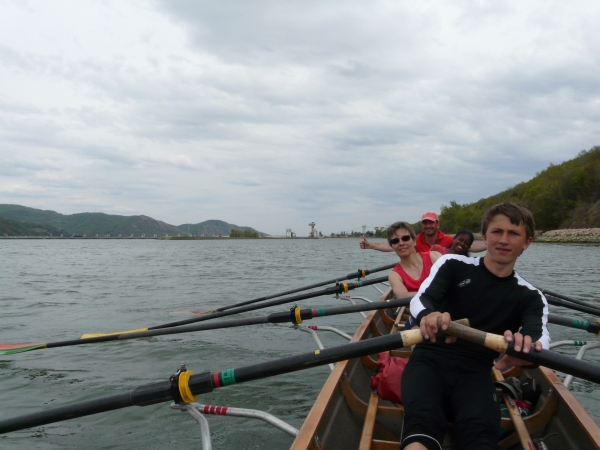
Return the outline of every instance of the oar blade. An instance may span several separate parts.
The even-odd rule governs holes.
[[[20,344],[0,344],[0,355],[8,355],[30,351],[42,348],[46,348],[47,344],[43,343],[22,343]]]
[[[86,334],[82,335],[81,339],[86,339],[98,337],[116,335],[132,333],[147,331],[148,331],[148,328],[141,328],[139,329],[131,330],[116,332],[106,333]]]

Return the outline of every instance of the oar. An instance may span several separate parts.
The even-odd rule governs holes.
[[[277,324],[289,322],[295,324],[315,318],[381,309],[396,308],[409,305],[412,296],[405,298],[338,307],[311,309],[302,309],[296,307],[284,312],[279,312],[260,317],[246,318],[223,321],[214,321],[206,323],[195,324],[145,331],[140,331],[121,334],[111,334],[83,339],[69,340],[19,347],[13,345],[11,349],[0,350],[0,355],[5,355],[25,352],[39,349],[91,344],[95,343],[148,337],[220,329],[269,323]]]
[[[558,293],[556,293],[552,291],[544,289],[540,289],[544,295],[549,295],[554,297],[560,299],[573,303],[593,308],[596,308],[597,306],[586,302],[581,300],[566,296],[566,295]]]
[[[86,334],[82,335],[81,339],[89,340],[89,342],[104,342],[111,339],[105,337],[110,336],[116,336],[131,333],[175,327],[179,326],[212,319],[268,307],[324,295],[345,293],[356,288],[379,283],[388,280],[387,276],[374,279],[349,283],[344,283],[322,290],[273,300],[256,305],[249,305],[236,308],[226,311],[218,312],[180,321],[168,323],[152,327],[108,333],[102,333]],[[0,355],[16,353],[20,351],[28,351],[43,348],[50,348],[51,343],[22,343],[20,344],[0,344]],[[62,341],[58,343],[52,343],[53,347],[73,344],[63,344],[66,342],[77,342],[76,341]]]
[[[369,280],[347,283],[345,282],[319,291],[315,291],[294,296],[271,300],[255,305],[249,305],[233,308],[227,311],[216,312],[197,317],[192,318],[141,329],[109,333],[107,334],[122,334],[130,332],[134,332],[174,327],[227,316],[278,305],[320,296],[345,293],[353,289],[383,282],[388,280],[387,276]],[[84,334],[82,338],[89,338],[106,335],[106,333],[98,333],[94,334]]]
[[[422,335],[419,329],[392,334],[276,360],[224,371],[194,375],[187,371],[175,374],[169,381],[146,385],[129,392],[64,406],[49,410],[0,421],[0,434],[122,408],[135,405],[144,406],[169,401],[195,401],[195,396],[213,391],[218,388],[310,368],[349,359],[404,347],[422,342]],[[495,335],[464,327],[452,321],[446,333],[484,345],[496,351],[505,353],[598,383],[600,383],[600,367],[546,350],[539,352],[533,350],[529,355],[514,351],[504,340],[503,336]]]
[[[600,332],[600,323],[596,322],[590,322],[586,320],[577,318],[572,318],[550,313],[548,316],[548,322],[559,325],[579,329],[581,329],[599,336]]]
[[[180,401],[182,396],[190,401],[194,401],[196,395],[210,392],[218,388],[333,363],[340,361],[413,345],[422,341],[420,330],[416,329],[364,340],[344,345],[233,369],[213,373],[207,372],[192,376],[189,371],[181,373],[176,380],[160,382],[139,387],[133,391],[69,405],[0,421],[0,434],[43,425],[65,420],[118,409],[134,405],[145,406],[173,400]]]
[[[555,297],[550,294],[546,293],[545,296],[549,304],[562,307],[571,309],[595,315],[600,317],[600,308],[596,307],[592,305],[584,305],[572,303],[568,301]]]
[[[600,383],[600,367],[581,360],[574,359],[552,351],[543,349],[539,352],[532,348],[529,353],[518,352],[514,350],[514,341],[507,343],[503,336],[488,333],[461,325],[451,321],[445,333],[472,342],[482,345],[498,352],[503,353],[537,364],[596,383]],[[441,330],[441,318],[439,326]]]
[[[270,299],[303,291],[346,280],[364,278],[368,275],[385,270],[393,268],[397,263],[387,265],[371,269],[367,269],[363,270],[359,269],[356,272],[328,280],[278,293],[269,295],[222,307],[212,310],[206,310],[194,312],[196,314],[202,314],[208,312],[219,312],[246,305],[251,304]]]

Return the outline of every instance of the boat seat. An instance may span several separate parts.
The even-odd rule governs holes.
[[[363,428],[358,449],[361,450],[383,450],[392,449],[397,450],[399,447],[399,441],[374,439],[377,414],[379,407],[379,397],[376,391],[372,391],[370,397],[367,410],[365,416]]]

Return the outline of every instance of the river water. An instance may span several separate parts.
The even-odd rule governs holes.
[[[359,250],[358,239],[284,240],[222,240],[194,241],[118,240],[0,240],[3,272],[0,276],[1,343],[48,342],[79,338],[83,333],[118,331],[151,326],[192,316],[173,316],[172,312],[210,309],[336,277],[361,269],[377,267],[396,261],[395,255]],[[1,402],[0,420],[72,403],[130,391],[141,385],[167,380],[183,360],[194,373],[225,370],[314,350],[315,344],[309,335],[282,325],[267,325],[98,344],[38,350],[0,358]],[[1,449],[128,449],[201,448],[199,426],[185,414],[171,410],[166,403],[144,407],[133,407],[0,436]],[[535,285],[600,305],[600,246],[592,244],[532,244],[516,265],[520,274]],[[277,377],[226,387],[200,397],[198,402],[264,410],[299,428],[330,371],[327,366]],[[214,449],[286,449],[294,439],[275,428],[254,420],[231,417],[209,417]],[[600,424],[600,388],[576,378],[571,389],[596,421]],[[333,325],[352,335],[363,317],[358,314],[316,319],[308,324]],[[550,325],[551,339],[595,339],[585,332]],[[300,302],[300,307],[339,306],[341,301],[327,296]],[[325,347],[344,344],[346,340],[329,332],[320,335]],[[290,308],[285,305],[242,314],[242,317],[260,316]],[[380,295],[373,287],[365,287],[352,293],[375,299]],[[585,314],[553,307],[550,311],[588,318]],[[600,364],[600,353],[590,352],[589,359]],[[577,349],[571,348],[560,351],[575,356]]]

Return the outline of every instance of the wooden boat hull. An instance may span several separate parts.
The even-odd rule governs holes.
[[[330,375],[291,447],[291,450],[370,449],[377,450],[398,449],[402,430],[403,407],[378,398],[370,389],[370,379],[377,355],[339,362]],[[541,439],[547,449],[571,449],[575,450],[600,449],[600,430],[581,405],[550,369],[542,368],[522,371],[518,368],[502,375],[535,378],[542,387],[542,395],[533,414],[522,421],[516,420],[517,428],[510,418],[502,418],[502,427],[510,430],[510,435],[498,443],[501,449],[522,448],[518,431],[528,433],[534,441]],[[383,312],[372,312],[359,327],[352,340],[354,342],[389,333],[393,326],[391,311]],[[444,440],[444,449],[454,448],[451,437]]]

